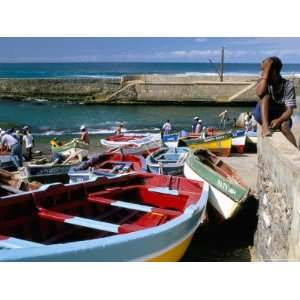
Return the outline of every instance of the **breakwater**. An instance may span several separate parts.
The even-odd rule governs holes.
[[[103,78],[71,79],[62,78],[56,79],[0,79],[0,99],[28,100],[45,99],[51,101],[61,101],[82,102],[86,104],[165,104],[212,105],[253,105],[257,100],[255,93],[255,84],[258,77],[252,76],[229,76],[225,77],[224,82],[220,82],[217,76],[181,76],[159,75],[130,75],[119,78]],[[300,94],[300,80],[297,78],[293,78],[297,93]]]

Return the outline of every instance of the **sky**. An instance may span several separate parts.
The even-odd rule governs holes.
[[[267,56],[277,56],[281,58],[284,63],[300,63],[300,38],[291,38],[287,37],[279,38],[209,38],[203,37],[185,38],[133,38],[129,37],[111,38],[89,38],[85,37],[79,38],[0,38],[0,62],[5,63],[36,62],[208,62],[209,58],[215,61],[219,61],[221,47],[225,47],[225,62],[257,63]]]

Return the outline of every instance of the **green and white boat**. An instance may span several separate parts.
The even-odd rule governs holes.
[[[250,190],[235,170],[214,154],[206,150],[197,150],[195,151],[190,151],[184,166],[184,174],[186,178],[191,179],[208,182],[210,184],[209,201],[211,205],[215,208],[222,218],[227,219],[233,216],[237,212],[241,205],[247,198]]]
[[[87,143],[85,143],[78,139],[74,139],[69,142],[61,146],[55,146],[57,147],[52,146],[51,149],[52,153],[57,153],[65,157],[66,157],[73,155],[78,154],[82,157],[80,158],[84,158],[88,156],[89,146]]]

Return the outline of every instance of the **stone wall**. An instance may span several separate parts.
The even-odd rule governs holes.
[[[258,195],[259,197],[258,224],[254,242],[253,260],[264,261],[272,260],[270,261],[300,260],[300,152],[291,144],[286,139],[280,132],[275,132],[272,137],[264,138],[259,137],[258,144]]]
[[[243,89],[247,87],[250,83],[225,83],[213,82],[215,83],[207,82],[193,83],[150,83],[137,85],[137,96],[138,94],[137,102],[142,102],[161,101],[189,103],[194,102],[203,103],[212,102],[210,103],[217,102],[230,103],[229,98]],[[247,92],[231,102],[246,102],[253,103],[257,101],[257,97],[255,95],[255,88],[253,87]]]
[[[82,101],[93,104],[102,103],[145,104],[167,104],[171,103],[186,104],[197,104],[246,105],[254,105],[257,100],[255,93],[255,87],[253,86],[244,93],[238,94],[258,79],[254,76],[225,76],[224,82],[220,82],[217,76],[181,76],[159,75],[134,75],[126,76],[120,79],[99,78],[75,79],[0,79],[0,99],[29,100],[43,98],[41,99],[64,101]],[[300,96],[300,86],[299,79],[294,79],[297,92]],[[107,99],[117,91],[117,95],[112,102]],[[127,85],[131,85],[129,89],[121,89]],[[229,99],[237,94],[233,101]],[[131,86],[134,81],[134,87]]]
[[[44,98],[48,100],[68,100],[79,101],[91,98],[96,94],[102,94],[100,93],[109,94],[115,92],[120,86],[120,79],[0,79],[0,99],[6,99],[23,100],[39,98]]]

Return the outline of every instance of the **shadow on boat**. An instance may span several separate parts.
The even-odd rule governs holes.
[[[257,218],[258,200],[252,196],[243,204],[243,205],[236,216],[221,223],[214,222],[214,217],[212,212],[212,208],[208,207],[208,212],[211,213],[209,222],[204,226],[200,227],[195,234],[191,243],[187,251],[181,261],[188,262],[240,262],[251,261],[250,247],[253,246],[254,235],[257,225]]]

